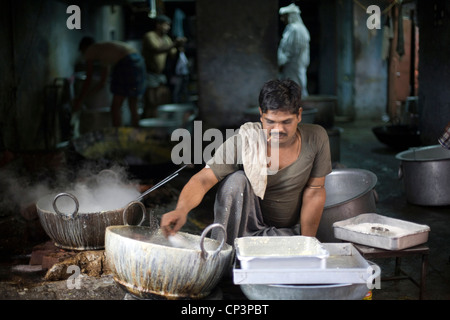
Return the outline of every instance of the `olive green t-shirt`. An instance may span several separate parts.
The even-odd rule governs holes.
[[[318,125],[300,123],[298,127],[302,143],[300,155],[295,162],[273,174],[267,175],[267,185],[263,200],[260,201],[264,221],[267,225],[280,228],[285,227],[291,227],[298,223],[300,219],[300,211],[302,203],[302,195],[306,184],[310,177],[324,177],[332,171],[330,150],[328,134],[324,128]],[[239,134],[238,134],[226,140],[222,146],[218,148],[215,155],[206,163],[213,171],[218,180],[220,181],[233,172],[243,169],[240,152]]]

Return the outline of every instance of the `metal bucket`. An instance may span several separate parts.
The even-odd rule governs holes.
[[[377,195],[374,188],[377,182],[377,178],[375,174],[369,171],[361,169],[335,169],[326,178],[325,185],[327,196],[322,216],[316,237],[320,242],[340,242],[334,236],[333,223],[339,221],[351,218],[363,213],[372,212],[376,212],[376,207]]]
[[[439,206],[450,205],[450,181],[449,177],[450,167],[450,150],[445,149],[439,145],[418,148],[412,148],[397,154],[395,158],[402,161],[399,170],[399,178],[403,178],[407,201],[412,204],[430,206]]]
[[[231,264],[232,247],[226,243],[225,230],[221,224],[213,224],[206,228],[200,236],[180,232],[176,234],[184,238],[185,242],[192,244],[192,248],[183,248],[173,247],[158,228],[152,228],[141,226],[113,226],[107,228],[105,238],[105,250],[107,263],[114,276],[114,280],[125,290],[134,296],[146,299],[200,299],[209,295],[216,286],[223,274]],[[207,238],[206,235],[211,229],[220,227],[224,235],[222,242]]]

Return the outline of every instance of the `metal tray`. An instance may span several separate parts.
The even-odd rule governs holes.
[[[327,259],[330,254],[323,247],[321,243],[314,237],[298,236],[275,236],[269,237],[266,236],[262,237],[244,237],[235,239],[236,256],[240,261],[242,269],[264,269],[277,268],[281,269],[302,268],[325,268]]]
[[[333,223],[334,232],[334,236],[339,239],[378,248],[389,250],[401,250],[427,242],[430,229],[427,225],[422,225],[387,217],[373,213],[361,214],[353,218]]]
[[[327,259],[327,263],[326,268],[283,269],[279,268],[265,269],[242,269],[238,259],[235,260],[235,264],[233,270],[233,278],[234,284],[240,285],[241,284],[328,284],[349,283],[353,284],[362,283],[370,283],[380,276],[380,269],[372,263],[369,263],[356,249],[351,243],[324,243],[323,247],[328,251],[330,255]]]

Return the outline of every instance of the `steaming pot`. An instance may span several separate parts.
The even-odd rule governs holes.
[[[56,246],[64,249],[77,250],[92,250],[104,248],[105,233],[105,229],[110,226],[123,224],[123,215],[124,208],[119,208],[114,210],[93,212],[79,212],[79,202],[75,195],[68,193],[61,193],[57,194],[50,194],[40,199],[36,204],[37,210],[42,227],[50,238],[54,241]],[[71,213],[61,212],[56,201],[60,198],[66,202],[68,200],[73,202],[72,206],[73,210]],[[136,210],[130,210],[130,220],[135,221],[139,218],[140,213]],[[142,223],[145,217],[142,217]]]
[[[200,299],[209,295],[216,286],[223,275],[231,266],[232,247],[226,243],[224,227],[220,224],[213,224],[205,228],[201,236],[180,232],[176,233],[185,239],[189,246],[181,248],[172,246],[158,228],[147,227],[138,225],[111,226],[106,229],[105,246],[106,263],[113,274],[114,280],[126,291],[139,298],[152,299]],[[219,228],[223,231],[224,237],[221,242],[205,237],[212,228]],[[126,221],[126,213],[125,209],[124,217]],[[130,203],[127,208],[134,204]]]

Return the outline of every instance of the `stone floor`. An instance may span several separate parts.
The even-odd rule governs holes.
[[[450,300],[450,207],[426,207],[409,204],[406,200],[402,181],[398,179],[399,161],[394,158],[397,152],[380,143],[372,133],[371,128],[378,124],[370,122],[352,122],[350,123],[336,123],[341,130],[340,139],[340,160],[335,165],[341,167],[366,169],[376,174],[378,179],[376,190],[379,196],[376,213],[387,216],[430,226],[431,230],[428,243],[430,251],[428,268],[426,276],[426,285],[425,300]],[[13,256],[7,261],[0,263],[0,299],[29,300],[83,300],[87,299],[104,300],[126,300],[130,297],[115,284],[110,274],[93,276],[81,274],[76,283],[70,280],[45,281],[47,270],[29,265],[32,251]],[[382,281],[381,288],[373,290],[372,300],[417,300],[419,296],[419,288],[410,280]],[[213,221],[212,210],[215,189],[212,189],[205,198],[202,204],[191,213],[183,231],[198,234]],[[228,278],[219,283],[220,298],[227,300],[246,299],[239,288],[232,283],[232,279]],[[418,281],[420,277],[420,256],[402,258],[402,267],[405,272]],[[177,178],[168,183],[167,187],[177,193],[197,168],[183,170]],[[381,267],[382,277],[389,276],[394,270],[395,259],[372,260]],[[175,199],[155,208],[155,212],[158,216],[175,207]]]

